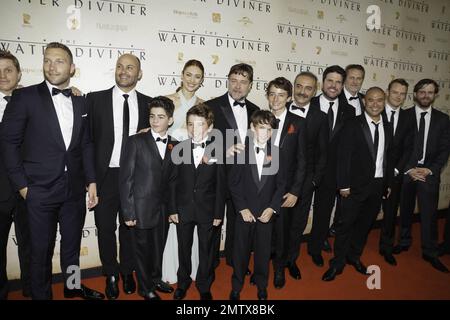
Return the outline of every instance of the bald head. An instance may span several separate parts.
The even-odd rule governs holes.
[[[116,65],[115,76],[116,84],[123,92],[128,92],[135,88],[137,82],[141,79],[142,75],[140,60],[135,56],[131,54],[122,54],[118,59]]]
[[[365,110],[366,112],[373,120],[378,121],[379,118],[381,113],[384,109],[385,105],[385,93],[381,88],[377,87],[372,87],[368,89],[364,98],[365,102]]]

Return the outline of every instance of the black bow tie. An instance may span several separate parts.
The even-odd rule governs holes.
[[[291,109],[294,110],[299,110],[303,112],[304,113],[306,109],[304,107],[300,107],[293,105],[292,105]]]
[[[165,144],[166,144],[167,140],[167,138],[163,138],[163,139],[159,137],[157,137],[156,140],[156,142],[160,142],[159,141]]]
[[[245,106],[245,102],[242,102],[234,101],[233,106],[235,106],[239,105],[240,107],[244,107]]]
[[[256,145],[255,150],[258,155],[260,151],[263,151],[264,153],[265,149],[266,148],[257,147]]]
[[[63,90],[53,87],[52,90],[52,96],[57,95],[61,93],[65,96],[68,97],[70,97],[72,94],[72,90],[69,88],[65,89],[61,89]]]
[[[11,96],[4,96],[3,99],[7,101],[9,103],[11,99]]]
[[[205,148],[206,144],[205,142],[201,143],[192,143],[192,148],[194,149],[198,147]]]
[[[353,96],[349,98],[349,102],[350,101],[358,99],[358,96],[354,96],[353,98]]]

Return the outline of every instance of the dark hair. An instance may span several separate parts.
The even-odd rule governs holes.
[[[377,86],[372,86],[374,87],[371,87],[366,91],[365,96],[366,98],[370,92],[373,91],[379,91],[383,93],[384,96],[385,94],[384,90]]]
[[[53,49],[55,48],[64,50],[69,56],[71,65],[73,62],[73,56],[71,50],[65,45],[61,43],[57,42],[52,42],[48,44],[47,45],[45,50],[49,49]]]
[[[248,78],[250,82],[253,82],[253,67],[247,64],[243,63],[239,64],[237,64],[232,66],[229,72],[228,77],[229,77],[233,74],[238,74]]]
[[[174,109],[175,109],[174,104],[172,100],[166,97],[162,96],[157,96],[151,100],[148,106],[149,113],[150,113],[152,108],[162,108],[165,110],[166,114],[169,118],[173,117]]]
[[[425,78],[418,81],[414,87],[413,92],[415,93],[426,85],[433,84],[435,89],[434,92],[436,95],[439,91],[439,86],[435,80]]]
[[[199,68],[202,72],[202,77],[204,77],[204,67],[202,63],[198,60],[192,59],[186,62],[182,70],[182,74],[184,73],[187,68],[191,66],[195,66]],[[176,90],[176,92],[180,91],[182,87],[182,85],[180,85]]]
[[[365,75],[365,70],[363,66],[359,64],[350,64],[346,66],[345,71],[347,73],[349,72],[347,71],[354,69],[362,71],[363,75],[363,79]]]
[[[11,60],[15,67],[18,73],[19,72],[20,74],[20,64],[17,58],[12,54],[8,51],[0,50],[0,60],[2,59],[6,59]]]
[[[341,67],[337,65],[333,65],[328,67],[324,70],[322,81],[324,82],[326,78],[329,73],[337,73],[341,75],[343,79],[342,78],[342,82],[345,82],[346,77],[346,73],[344,69]]]
[[[189,115],[193,115],[204,118],[207,122],[209,127],[214,121],[214,115],[210,107],[204,103],[200,103],[192,107],[187,111],[186,116],[186,123],[188,120]]]
[[[287,79],[283,77],[278,77],[269,82],[266,90],[266,94],[269,95],[270,89],[273,85],[276,89],[277,88],[284,90],[288,93],[288,97],[291,97],[292,95],[292,86],[291,82]]]
[[[300,73],[295,77],[294,83],[295,85],[296,80],[301,76],[309,77],[315,81],[315,85],[317,86],[318,79],[316,75],[311,72],[307,71],[304,71]]]
[[[388,88],[389,91],[394,84],[397,83],[401,85],[404,86],[408,89],[409,85],[408,83],[405,79],[401,78],[397,78],[393,80],[389,83]]]
[[[270,111],[266,110],[255,110],[251,116],[250,122],[255,126],[259,124],[268,124],[270,125],[272,129],[276,129],[277,126],[275,117]]]

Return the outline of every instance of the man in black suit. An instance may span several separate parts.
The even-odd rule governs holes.
[[[245,142],[247,131],[250,127],[250,118],[254,111],[259,110],[259,107],[246,99],[251,90],[253,81],[253,67],[247,64],[241,63],[231,67],[228,76],[228,92],[221,96],[205,102],[210,107],[214,114],[214,128],[218,130],[222,133],[224,140],[224,149],[243,150],[243,145]],[[234,222],[237,214],[227,190],[226,213],[226,230],[225,249],[226,263],[232,266],[232,252],[234,233]],[[227,131],[231,131],[231,129],[235,131],[234,139],[229,139],[232,141],[226,141]],[[219,252],[220,240],[220,229],[215,240],[216,251]],[[218,255],[215,264],[218,265]]]
[[[393,155],[394,173],[390,196],[382,202],[383,210],[383,220],[380,235],[379,250],[385,261],[391,265],[397,265],[396,260],[392,254],[394,245],[395,233],[395,225],[400,199],[401,191],[401,187],[404,175],[404,168],[410,157],[412,149],[415,119],[414,114],[411,109],[407,110],[401,109],[406,98],[408,87],[408,83],[403,79],[394,79],[389,83],[387,91],[387,99],[385,109],[382,114],[384,121],[389,122],[390,126],[393,131],[393,147],[395,151]]]
[[[306,121],[302,118],[288,111],[286,107],[291,100],[292,92],[292,85],[289,80],[283,77],[279,77],[269,82],[267,89],[267,98],[269,103],[269,107],[277,122],[277,130],[274,136],[274,145],[280,149],[280,155],[281,165],[284,166],[287,172],[286,191],[283,197],[283,201],[279,215],[274,219],[274,254],[273,258],[274,274],[274,287],[279,289],[285,286],[285,269],[287,262],[289,239],[291,230],[292,222],[299,213],[299,206],[298,202],[303,201],[300,197],[306,172]]]
[[[167,219],[168,215],[167,210],[169,177],[174,168],[170,158],[171,152],[176,142],[167,132],[168,128],[173,122],[173,116],[174,106],[172,101],[165,97],[156,97],[150,102],[149,109],[151,130],[145,133],[134,135],[128,139],[121,162],[119,178],[122,215],[126,225],[135,229],[136,251],[136,272],[138,281],[139,293],[146,300],[161,300],[155,291],[160,285],[161,276],[154,281],[153,276],[161,269],[163,252],[167,235],[168,223]]]
[[[383,90],[377,87],[372,87],[367,92],[365,98],[365,111],[362,115],[348,121],[343,128],[338,152],[337,185],[342,197],[342,212],[341,220],[336,229],[336,236],[334,246],[334,256],[330,263],[330,267],[323,276],[323,281],[333,281],[338,274],[342,273],[346,263],[354,266],[357,271],[365,275],[367,274],[367,269],[360,260],[363,251],[372,225],[380,211],[382,196],[389,196],[389,184],[393,175],[391,156],[392,131],[387,122],[383,121],[381,114],[385,105],[385,94]]]
[[[30,261],[30,244],[26,206],[24,201],[16,191],[15,193],[8,178],[5,166],[0,156],[0,300],[7,299],[8,292],[7,265],[7,244],[11,225],[14,221],[15,233],[17,241],[21,275],[22,293],[26,297],[30,296],[30,273],[29,269]],[[0,130],[1,132],[3,114],[14,89],[16,89],[21,78],[21,74],[19,62],[15,56],[8,52],[0,51]]]
[[[415,207],[415,201],[417,196],[421,222],[422,258],[429,263],[436,269],[447,274],[449,271],[446,266],[442,264],[438,258],[437,234],[437,212],[441,169],[447,163],[450,150],[450,123],[448,115],[432,107],[439,90],[438,84],[433,79],[421,79],[413,88],[415,105],[412,109],[415,114],[414,144],[410,159],[404,169],[404,175],[400,205],[400,220],[401,230],[399,243],[394,249],[394,255],[408,250],[412,242],[411,231],[412,217]]]
[[[135,292],[136,286],[132,273],[135,268],[134,255],[134,240],[132,229],[125,224],[120,214],[119,238],[120,248],[119,254],[120,266],[117,260],[117,242],[115,233],[117,228],[117,215],[121,210],[119,191],[119,175],[120,161],[128,136],[136,133],[141,129],[148,127],[148,103],[150,98],[138,92],[135,88],[137,83],[142,78],[142,72],[140,62],[136,56],[129,54],[123,54],[116,62],[115,79],[116,85],[109,89],[88,94],[87,99],[90,115],[95,156],[95,166],[98,184],[99,203],[95,210],[95,218],[98,235],[99,252],[102,265],[102,271],[106,278],[106,285],[105,292],[108,299],[115,299],[119,296],[118,281],[121,272],[123,284],[123,289],[126,294],[131,294]]]
[[[11,181],[14,187],[26,201],[30,228],[31,250],[31,291],[33,299],[52,299],[51,282],[52,258],[58,222],[61,236],[60,256],[62,273],[65,280],[64,293],[65,298],[82,297],[88,299],[104,299],[103,295],[82,285],[76,289],[77,284],[69,283],[70,267],[79,266],[79,259],[81,236],[86,209],[85,197],[87,187],[89,198],[88,208],[94,207],[98,202],[96,189],[93,145],[90,138],[88,114],[84,98],[71,96],[70,79],[75,70],[71,51],[65,45],[58,43],[49,43],[44,52],[43,68],[45,81],[37,85],[15,90],[4,115],[2,132],[4,160]]]
[[[324,262],[321,253],[323,246],[327,239],[328,232],[332,210],[338,195],[337,190],[336,174],[337,164],[337,153],[340,140],[340,136],[341,130],[347,120],[355,117],[355,109],[351,106],[340,96],[346,77],[345,71],[340,66],[334,65],[326,68],[323,74],[322,94],[312,99],[310,107],[319,110],[327,115],[328,126],[329,132],[328,137],[327,163],[325,168],[324,175],[315,195],[317,201],[314,210],[312,227],[308,251],[311,256],[314,263],[318,266],[323,266]]]
[[[317,85],[317,77],[313,74],[309,72],[303,72],[297,75],[294,84],[294,100],[289,107],[289,111],[306,119],[306,136],[307,140],[306,157],[306,175],[303,186],[298,205],[298,213],[294,215],[291,224],[288,249],[287,267],[291,276],[295,279],[301,279],[301,274],[296,262],[299,255],[302,236],[307,224],[313,196],[318,187],[321,183],[325,171],[328,143],[328,128],[327,115],[318,108],[311,107],[310,101],[315,96]],[[316,203],[313,208],[316,209]]]
[[[223,218],[225,207],[225,192],[226,184],[225,167],[223,163],[222,150],[222,143],[213,140],[209,134],[213,127],[214,116],[210,108],[205,104],[199,104],[189,109],[186,116],[187,129],[190,138],[180,143],[172,154],[172,159],[175,163],[170,183],[169,219],[177,225],[179,268],[177,273],[178,283],[174,295],[175,300],[183,299],[192,281],[190,277],[192,271],[191,256],[194,229],[197,225],[199,248],[199,266],[196,276],[196,286],[200,294],[200,300],[212,300],[211,287],[214,277],[214,260],[216,255],[214,237]]]
[[[355,109],[355,115],[358,116],[362,114],[364,110],[364,95],[360,92],[365,76],[365,70],[363,66],[358,64],[351,64],[346,66],[345,70],[346,74],[346,78],[344,83],[344,87],[341,93],[342,98],[346,99],[349,105],[353,106]]]

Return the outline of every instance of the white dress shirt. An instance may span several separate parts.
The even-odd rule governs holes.
[[[287,113],[287,109],[285,109],[283,113],[278,117],[275,118],[280,120],[278,128],[276,131],[277,132],[276,137],[274,141],[274,145],[278,147],[280,142],[281,134],[285,121]]]
[[[332,107],[333,111],[333,117],[334,115],[333,122],[333,130],[334,128],[336,123],[339,100],[337,97],[336,99],[331,101],[325,98],[326,97],[322,94],[319,99],[320,103],[320,107],[321,111],[328,115],[328,111],[330,106],[330,102],[334,102]]]
[[[1,92],[0,93],[0,123],[1,123],[3,118],[4,112],[8,103],[4,98],[5,96],[6,95]]]
[[[355,115],[358,116],[362,114],[362,110],[358,93],[354,96],[344,87],[344,93],[346,97],[348,103],[354,107],[355,109]],[[358,99],[354,99],[350,100],[350,97],[356,97]]]
[[[197,168],[201,162],[203,158],[205,150],[206,149],[200,146],[198,146],[192,149],[194,150],[192,151],[195,168]],[[203,143],[207,144],[206,143],[208,137],[205,137],[202,141],[198,142],[194,142],[192,139],[191,142],[192,143],[200,144]]]
[[[398,124],[400,110],[400,106],[396,109],[392,108],[387,102],[385,108],[386,112],[387,120],[390,121],[392,112],[392,111],[396,112],[394,114],[394,124],[391,123],[392,126],[393,124],[393,132],[395,136],[396,129]]]
[[[228,97],[229,101],[231,107],[238,127],[239,134],[241,141],[241,143],[245,143],[245,139],[247,134],[248,124],[247,106],[242,107],[238,105],[236,106],[232,106],[235,101],[228,93]],[[245,99],[243,100],[237,102],[241,102],[245,103]]]
[[[384,154],[385,138],[382,117],[381,119],[381,115],[380,118],[378,122],[378,129],[379,137],[377,154],[376,163],[375,178],[382,178],[383,176],[383,166]],[[375,125],[371,122],[376,122],[366,113],[365,112],[365,117],[367,122],[370,129],[371,134],[372,138],[372,142],[374,142],[375,134]]]
[[[129,135],[133,135],[136,134],[137,130],[139,115],[138,103],[137,98],[136,90],[134,89],[127,93],[123,92],[119,87],[115,86],[112,93],[113,103],[113,111],[114,133],[114,144],[109,166],[113,168],[116,167],[120,167],[120,159],[122,144],[123,120],[123,106],[125,99],[123,96],[125,93],[129,95],[128,99],[129,111]]]
[[[266,155],[265,153],[266,145],[265,143],[263,146],[258,145],[256,141],[254,141],[254,144],[253,151],[255,155],[256,162],[259,180],[261,180],[262,171],[264,163],[264,159]],[[256,151],[256,147],[259,147],[260,149],[258,153]]]
[[[303,118],[306,118],[309,110],[310,103],[304,106],[305,110],[304,112],[298,109],[294,110],[293,109],[292,107],[294,106],[299,107],[294,103],[296,102],[292,102],[289,108],[289,110],[290,112]]]
[[[168,136],[166,131],[166,134],[163,136],[161,136],[157,133],[152,130],[154,129],[151,129],[151,132],[156,144],[160,155],[163,160],[164,160],[166,149],[168,142]],[[157,138],[166,139],[167,139],[166,143],[164,143],[161,141],[156,141]]]
[[[424,118],[425,120],[424,140],[423,151],[423,158],[418,161],[419,164],[424,164],[425,159],[427,142],[430,125],[432,108],[431,106],[427,109],[421,109],[420,107],[416,106],[415,107],[417,130],[419,131],[421,114],[423,112],[427,112],[427,113]]]

